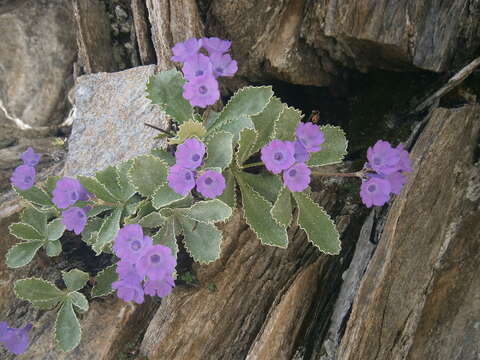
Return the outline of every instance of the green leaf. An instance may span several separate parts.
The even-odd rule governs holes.
[[[275,121],[279,118],[280,114],[286,106],[277,97],[272,97],[271,99],[263,111],[260,113],[251,117],[251,119],[258,134],[257,138],[251,149],[252,153],[258,152],[261,148],[273,139]]]
[[[73,303],[71,299],[67,298],[64,302],[58,313],[55,324],[55,337],[60,349],[66,352],[70,351],[77,347],[80,342],[81,338],[81,331],[80,324],[73,309]]]
[[[91,177],[83,176],[78,176],[78,179],[83,186],[90,192],[103,201],[116,203],[117,199],[108,191],[106,187],[95,178]]]
[[[185,248],[195,261],[203,264],[207,264],[217,260],[220,256],[220,246],[222,239],[222,233],[213,225],[196,222],[186,217],[180,216],[179,219],[184,235],[184,240]]]
[[[21,190],[15,187],[14,189],[19,196],[25,200],[26,200],[33,204],[41,206],[49,207],[53,207],[54,205],[51,200],[49,195],[43,190],[35,186],[34,186],[27,190]]]
[[[222,131],[220,131],[215,133],[210,136],[208,142],[206,143],[207,149],[207,157],[205,161],[205,167],[214,167],[225,168],[229,166],[232,160],[233,152],[233,134]]]
[[[23,300],[26,300],[31,302],[48,301],[54,302],[62,300],[65,294],[64,292],[60,290],[53,284],[42,279],[36,278],[28,278],[15,281],[14,287],[14,291],[17,297]]]
[[[95,285],[92,290],[91,295],[93,298],[108,295],[114,291],[111,286],[113,282],[118,281],[118,275],[116,271],[117,264],[113,264],[104,269],[96,275],[96,280]]]
[[[71,293],[68,296],[72,302],[72,304],[76,306],[77,307],[79,311],[84,312],[88,311],[89,308],[89,304],[87,299],[82,293],[75,291]]]
[[[236,156],[236,159],[238,167],[241,167],[244,162],[252,155],[252,147],[256,141],[257,133],[255,129],[246,128],[241,131],[240,135],[239,144]]]
[[[21,222],[32,226],[39,234],[44,235],[46,234],[47,222],[47,215],[44,213],[32,207],[28,207],[24,209],[21,215]]]
[[[219,199],[225,203],[233,209],[237,208],[236,207],[236,190],[235,186],[236,184],[234,176],[231,171],[232,170],[229,169],[225,170],[223,175],[224,175],[226,183],[226,186],[224,191],[223,194],[218,197],[218,199]]]
[[[100,229],[95,243],[92,248],[96,253],[97,255],[101,254],[105,247],[111,243],[112,243],[114,239],[120,228],[119,224],[122,211],[122,208],[118,208],[113,211],[113,213],[106,218],[102,225]]]
[[[89,274],[78,269],[73,269],[67,272],[62,272],[62,276],[65,283],[69,291],[75,291],[79,290],[84,287],[87,282],[89,279]]]
[[[179,250],[176,238],[175,220],[173,216],[166,219],[166,221],[163,226],[152,238],[155,245],[160,244],[169,247],[172,251],[173,256],[177,256]]]
[[[121,190],[118,181],[118,176],[116,167],[112,166],[108,166],[108,167],[102,170],[97,172],[95,175],[98,181],[103,184],[108,191],[116,198],[114,199],[121,200]]]
[[[215,124],[218,119],[220,115],[220,112],[210,111],[207,116],[207,124],[206,126],[208,131],[214,124]],[[204,115],[205,117],[205,112]]]
[[[12,268],[16,268],[24,266],[28,264],[33,258],[37,252],[44,243],[43,241],[32,241],[28,242],[19,243],[10,248],[6,255],[6,263],[8,267]]]
[[[153,212],[140,219],[141,220],[137,223],[144,228],[157,228],[161,226],[165,223],[165,217],[164,217],[157,212]]]
[[[54,241],[60,239],[63,234],[65,230],[65,227],[63,223],[62,224],[62,219],[58,218],[53,220],[47,225],[47,239],[50,241]]]
[[[57,181],[62,177],[58,176],[49,176],[46,180],[44,184],[45,188],[49,194],[53,194],[52,193],[56,186]]]
[[[339,239],[339,234],[334,223],[324,209],[314,202],[309,196],[304,193],[294,192],[293,195],[299,208],[298,223],[301,228],[305,230],[309,241],[311,242],[321,251],[328,254],[339,254],[341,249],[341,243]]]
[[[288,244],[288,238],[286,228],[280,225],[271,216],[272,204],[255,191],[247,184],[241,181],[239,183],[241,190],[243,206],[245,220],[250,227],[256,234],[262,243],[262,244],[286,248]]]
[[[226,204],[222,201],[218,199],[211,200],[196,202],[191,208],[185,209],[177,210],[178,213],[191,219],[201,223],[210,224],[227,220],[232,214],[232,209]]]
[[[109,211],[115,209],[115,207],[114,206],[106,205],[96,205],[88,212],[88,216],[89,218],[97,216],[107,211]]]
[[[296,129],[301,120],[303,116],[300,110],[289,107],[283,109],[275,123],[274,130],[274,138],[281,140],[294,141],[296,137]]]
[[[167,178],[168,166],[165,162],[158,158],[151,155],[143,155],[134,159],[134,163],[129,172],[129,177],[132,183],[140,194],[146,197],[151,196],[158,187],[166,182]]]
[[[325,142],[321,146],[321,151],[314,153],[312,153],[307,165],[314,167],[334,164],[342,162],[347,152],[348,141],[347,140],[344,131],[339,127],[328,125],[320,127],[325,136]]]
[[[93,245],[96,241],[98,235],[98,231],[99,231],[105,220],[106,219],[98,218],[93,218],[89,219],[87,224],[84,229],[81,235],[82,236],[82,240],[89,245]]]
[[[119,198],[123,203],[129,200],[135,195],[136,191],[128,176],[130,170],[133,165],[133,160],[129,160],[116,165],[117,171],[117,179],[120,189]]]
[[[292,205],[291,194],[289,190],[284,186],[279,193],[276,202],[271,210],[271,214],[274,220],[276,221],[281,225],[287,227],[289,226],[292,220]]]
[[[46,245],[46,252],[47,256],[52,257],[59,256],[62,251],[62,246],[60,241],[59,240],[55,240],[53,241],[49,241]]]
[[[39,309],[44,310],[50,310],[56,306],[59,302],[59,300],[53,300],[49,301],[40,301],[34,302],[36,301],[31,302],[33,306]]]
[[[209,133],[213,134],[215,132],[222,130],[232,133],[236,142],[237,141],[241,130],[246,127],[253,127],[250,117],[259,113],[265,108],[273,95],[272,87],[268,86],[263,86],[261,87],[245,87],[239,90],[233,95],[220,114],[216,122],[209,128]]]
[[[199,138],[197,139],[202,140],[206,133],[206,130],[202,124],[202,123],[192,120],[190,120],[180,125],[177,134],[176,138],[170,138],[168,141],[169,144],[182,144],[186,139],[194,137]]]
[[[170,166],[174,165],[176,161],[174,156],[170,153],[165,150],[158,148],[151,150],[151,154],[159,158],[165,162]]]
[[[267,200],[273,203],[276,201],[279,192],[283,186],[282,182],[278,176],[268,173],[253,174],[245,172],[240,172],[237,176],[241,179],[248,183],[254,190]]]
[[[11,234],[18,238],[22,240],[45,240],[46,238],[45,236],[41,234],[36,230],[31,225],[22,223],[14,223],[9,226],[10,235]]]
[[[150,99],[153,103],[158,105],[175,121],[180,124],[193,118],[193,108],[187,100],[183,96],[183,86],[186,82],[180,72],[174,69],[166,71],[163,71],[151,77],[147,85],[147,98]]]
[[[152,204],[154,208],[159,209],[166,206],[171,204],[183,198],[186,197],[173,191],[167,183],[159,187],[154,193],[152,197]]]

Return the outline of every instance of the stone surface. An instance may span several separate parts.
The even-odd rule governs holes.
[[[456,109],[439,108],[433,111],[427,126],[416,143],[412,153],[415,169],[401,196],[396,199],[389,213],[380,242],[360,286],[345,333],[339,349],[338,359],[454,359],[471,360],[478,359],[480,339],[479,325],[480,321],[480,260],[478,256],[480,249],[480,165],[478,157],[478,144],[480,132],[480,105],[469,105]]]
[[[72,9],[69,1],[59,0],[31,0],[27,1],[8,2],[0,7],[0,30],[2,37],[0,44],[0,123],[16,123],[24,127],[57,124],[63,121],[69,107],[66,95],[72,85],[72,79],[71,75],[76,52]]]
[[[145,0],[132,0],[131,4],[137,42],[138,45],[140,58],[143,65],[151,64],[155,63],[155,53],[151,36],[150,25],[148,19],[148,15]]]
[[[304,233],[295,225],[289,230],[290,242],[286,250],[261,245],[253,233],[246,225],[238,211],[224,227],[224,240],[221,259],[207,266],[193,266],[200,283],[198,287],[177,286],[172,295],[164,299],[148,327],[141,346],[141,353],[151,359],[173,359],[180,360],[213,359],[280,359],[288,359],[303,335],[299,330],[312,318],[308,318],[314,304],[324,316],[318,316],[318,322],[326,326],[331,309],[332,298],[321,294],[328,294],[339,285],[343,271],[359,229],[359,223],[363,218],[357,207],[343,203],[344,198],[337,197],[338,182],[316,184],[316,188],[321,189],[316,198],[335,218],[337,227],[341,233],[344,250],[340,256],[324,256],[307,241]],[[208,284],[214,283],[216,291],[209,291]]]
[[[73,0],[73,12],[77,31],[76,35],[79,54],[79,65],[83,67],[85,72],[88,74],[99,72],[111,72],[117,70],[117,65],[112,55],[113,51],[110,29],[110,23],[103,3],[97,0]]]
[[[233,41],[232,54],[239,63],[239,75],[254,81],[267,81],[273,78],[301,85],[327,86],[341,79],[348,68],[366,71],[370,68],[381,68],[393,70],[412,70],[416,68],[440,72],[454,69],[474,58],[480,47],[480,23],[477,18],[480,13],[480,3],[461,0],[445,2],[421,2],[414,0],[395,1],[383,0],[268,0],[260,2],[249,0],[211,0],[205,22],[207,35],[227,38]]]
[[[172,68],[173,64],[170,59],[172,55],[171,49],[176,42],[183,41],[191,37],[203,37],[203,26],[199,16],[198,8],[195,0],[146,0],[149,15],[149,19],[152,26],[151,30],[153,43],[155,48],[157,63],[161,68]]]
[[[91,175],[95,172],[115,163],[142,154],[149,152],[154,145],[158,146],[163,143],[154,139],[158,132],[144,125],[144,122],[166,128],[168,126],[165,115],[145,97],[146,84],[149,78],[155,71],[155,65],[138,67],[117,73],[101,73],[79,77],[75,92],[75,113],[71,135],[69,139],[68,156],[65,173],[69,175]]]

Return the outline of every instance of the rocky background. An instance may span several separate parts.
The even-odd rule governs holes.
[[[0,0],[0,192],[0,318],[18,326],[33,322],[31,349],[18,359],[290,359],[301,360],[440,359],[478,360],[480,356],[480,113],[480,72],[473,66],[441,96],[430,97],[464,67],[480,55],[480,0],[423,1],[401,0]],[[237,213],[224,227],[225,237],[221,259],[207,266],[193,265],[186,255],[180,260],[180,280],[172,296],[138,306],[121,302],[114,297],[92,300],[90,311],[81,317],[83,336],[81,345],[69,355],[56,350],[52,334],[54,312],[39,311],[14,297],[11,290],[14,279],[37,275],[58,282],[61,271],[76,267],[95,275],[109,259],[91,255],[78,238],[67,236],[62,240],[64,252],[52,260],[40,254],[29,266],[13,272],[5,267],[4,254],[15,241],[6,230],[22,206],[8,189],[11,170],[19,164],[19,155],[30,145],[43,154],[41,178],[49,174],[89,174],[109,164],[149,151],[155,144],[155,131],[142,125],[144,121],[167,127],[165,116],[144,98],[145,82],[152,73],[172,67],[170,47],[188,37],[205,35],[232,39],[232,56],[240,63],[238,76],[222,84],[223,101],[244,84],[271,84],[284,102],[301,109],[307,117],[317,109],[321,122],[343,126],[350,140],[349,155],[342,169],[355,170],[363,165],[366,148],[381,138],[396,143],[405,142],[412,151],[415,170],[401,195],[385,208],[369,210],[360,204],[357,180],[314,180],[315,199],[333,215],[342,237],[343,252],[337,257],[322,255],[293,226],[288,250],[262,247]],[[0,348],[0,359],[12,358]]]

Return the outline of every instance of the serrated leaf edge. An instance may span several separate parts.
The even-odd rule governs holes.
[[[232,155],[227,165],[223,168],[221,169],[226,169],[229,167],[233,160],[234,156],[234,142],[233,144],[234,135],[230,132],[223,130],[218,130],[210,134],[206,135],[206,138],[205,145],[207,149],[207,156],[204,160],[204,163],[206,163],[208,158],[208,144],[212,139],[215,135],[222,133],[226,134],[230,134],[232,137]]]
[[[65,352],[69,352],[76,348],[80,343],[82,338],[82,328],[79,320],[78,319],[77,315],[75,312],[75,307],[71,299],[67,299],[71,302],[72,310],[74,312],[75,318],[79,328],[80,334],[79,340],[78,341],[71,349],[65,350],[61,348],[59,342],[57,338],[57,324],[60,310],[65,304],[66,300],[62,301],[62,305],[60,308],[57,312],[57,315],[55,319],[54,328],[54,336],[56,344],[58,345],[61,351]]]
[[[8,229],[10,234],[12,235],[18,239],[23,240],[28,242],[35,241],[43,241],[48,240],[47,238],[41,239],[29,239],[23,238],[12,233],[11,227],[14,225],[19,224],[21,224],[31,228],[31,229],[37,233],[41,236],[44,236],[38,232],[34,227],[27,223],[20,222],[16,222],[9,225]]]
[[[272,138],[276,140],[279,129],[280,123],[280,119],[285,111],[289,110],[293,110],[295,112],[300,114],[300,117],[299,124],[301,123],[303,118],[304,118],[304,115],[301,110],[289,106],[285,106],[280,113],[274,123],[273,131],[272,134]]]
[[[31,201],[27,199],[21,194],[18,192],[16,187],[12,185],[12,188],[13,190],[17,195],[19,197],[23,200],[35,207],[37,210],[42,211],[39,209],[37,209],[37,206],[39,206],[43,208],[44,210],[47,209],[56,208],[52,201],[52,205],[48,206],[43,204],[39,204]],[[47,197],[50,198],[50,196],[47,191],[46,191],[42,188],[38,186],[35,186],[39,189],[46,194]]]
[[[187,252],[194,260],[196,262],[200,264],[207,265],[212,263],[216,261],[221,258],[221,245],[223,242],[223,232],[219,229],[213,224],[207,224],[214,227],[220,232],[221,236],[221,240],[219,241],[218,248],[218,252],[219,256],[216,259],[206,262],[198,260],[191,252],[185,241],[185,235],[182,240],[182,241]],[[184,234],[185,234],[181,221],[179,221],[180,229],[181,227]]]
[[[339,161],[331,162],[320,165],[308,165],[308,161],[307,160],[307,165],[310,167],[316,168],[324,166],[336,164],[341,163],[347,154],[348,144],[349,142],[345,132],[341,127],[328,124],[326,125],[324,125],[320,126],[320,129],[325,128],[335,128],[340,130],[344,136],[346,140],[345,145],[345,147],[343,151],[344,153]]]
[[[62,290],[58,289],[58,287],[53,283],[44,279],[35,277],[28,277],[30,278],[26,278],[20,279],[15,281],[13,288],[14,293],[16,297],[24,301],[27,301],[31,303],[32,302],[28,299],[22,297],[17,293],[16,286],[17,283],[22,281],[31,280],[37,280],[52,286],[56,288],[60,292],[64,293]],[[54,300],[52,299],[48,300],[36,300],[33,302],[46,302]],[[63,300],[59,299],[59,302]]]
[[[292,217],[292,219],[289,224],[286,225],[282,223],[278,220],[276,218],[273,214],[273,209],[275,208],[275,204],[276,204],[279,197],[283,190],[284,191],[286,188],[286,191],[290,191],[284,186],[282,186],[277,197],[276,201],[273,203],[272,208],[270,211],[270,213],[275,222],[281,226],[288,228],[292,222],[293,218],[293,214]],[[291,194],[290,196],[290,202],[291,200]]]
[[[11,269],[15,269],[28,265],[33,259],[37,253],[40,248],[45,245],[46,242],[42,240],[29,240],[31,241],[20,242],[10,247],[5,256],[5,264]],[[41,243],[29,261],[23,265],[12,267],[8,265],[8,259],[12,250],[17,247],[23,244],[27,243],[31,243],[33,242],[37,242]]]
[[[200,223],[212,225],[218,223],[225,223],[233,214],[233,209],[227,204],[221,200],[216,198],[214,199],[213,199],[197,202],[188,208],[177,209],[172,211],[177,212],[179,216],[182,216],[187,218],[193,221],[199,222]],[[190,210],[198,204],[202,202],[210,202],[212,201],[219,201],[224,204],[224,205],[230,209],[230,215],[223,220],[219,221],[202,221],[193,218],[184,213]]]
[[[340,247],[338,253],[334,253],[326,251],[323,250],[312,241],[309,236],[307,231],[301,225],[298,221],[300,214],[300,208],[297,202],[298,214],[299,212],[297,219],[297,224],[305,233],[309,242],[323,253],[327,254],[328,255],[336,255],[340,254],[342,249],[342,245],[340,239],[340,235],[337,228],[337,239],[336,239],[340,245],[339,244]],[[318,208],[324,213],[335,228],[336,228],[336,224],[335,223],[332,219],[331,217],[325,209],[319,205],[308,196],[306,195],[307,200],[311,202],[312,204]],[[296,198],[295,201],[296,203]]]
[[[102,231],[103,227],[106,226],[107,221],[106,221],[108,218],[109,217],[113,216],[113,212],[107,217],[105,217],[105,220],[102,224],[97,233],[97,241],[93,244],[91,246],[92,250],[94,251],[97,256],[101,254],[102,253],[104,248],[108,245],[108,243],[103,246],[102,247],[102,248],[97,251],[95,247],[96,244],[98,240],[98,236]]]
[[[146,195],[141,192],[140,192],[135,183],[133,180],[132,173],[133,169],[138,158],[143,157],[147,157],[151,158],[156,161],[160,161],[167,169],[171,168],[170,167],[166,162],[159,158],[153,155],[149,154],[144,154],[133,158],[130,160],[133,160],[132,166],[130,168],[127,173],[127,176],[128,180],[133,187],[136,191],[138,193],[144,197],[149,198],[151,198],[153,195],[163,184],[161,184],[153,191],[152,195]],[[168,171],[167,172],[167,177],[168,175]]]
[[[257,140],[259,135],[257,130],[254,128],[245,128],[240,131],[239,139],[238,143],[239,145],[236,152],[235,160],[238,167],[240,169],[242,165],[239,161],[238,154],[240,153],[241,147],[242,141],[241,143],[242,137],[242,133],[247,132],[250,130],[254,131],[255,135],[254,141],[250,143],[248,148],[245,150],[247,155],[247,157],[243,160],[247,160],[252,154],[250,152]]]
[[[90,294],[92,298],[95,298],[109,295],[115,292],[115,289],[112,288],[109,292],[104,293],[100,295],[94,295],[93,292],[96,286],[96,282],[94,286],[93,286],[91,291]],[[109,268],[114,266],[118,264],[116,263],[106,267],[99,272],[95,275],[95,281],[98,276]]]
[[[96,176],[78,176],[78,178],[79,182],[81,178],[87,178],[97,182],[110,197],[115,201],[111,201],[117,203],[119,202],[113,194],[109,191],[107,187],[96,178]]]
[[[264,243],[262,239],[259,235],[253,228],[250,224],[245,213],[245,208],[243,205],[244,200],[243,196],[242,185],[240,185],[240,189],[242,194],[242,209],[243,217],[245,221],[249,226],[250,229],[254,232],[256,236],[260,241],[262,245],[267,246],[271,246],[283,249],[287,249],[289,241],[287,232],[287,243],[284,247],[279,245],[271,244]],[[267,200],[260,194],[251,187],[248,183],[244,182],[244,186],[249,187],[252,192],[253,193],[264,201],[269,204],[271,203]],[[286,226],[280,225],[284,228]]]

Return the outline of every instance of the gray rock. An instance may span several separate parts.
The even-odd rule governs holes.
[[[69,141],[69,152],[65,171],[66,175],[91,175],[95,172],[115,163],[150,151],[153,146],[158,146],[163,143],[154,139],[158,132],[144,125],[145,122],[164,128],[168,126],[167,119],[158,106],[152,105],[145,95],[146,84],[149,78],[155,71],[155,65],[138,67],[117,73],[101,73],[80,77],[75,91],[75,112],[72,131]]]
[[[71,76],[73,64],[76,53],[75,39],[72,12],[70,2],[62,0],[30,0],[30,1],[5,2],[0,9],[0,32],[2,36],[0,47],[0,123],[12,122],[14,118],[27,126],[42,126],[61,123],[68,109],[67,93],[72,85]]]

